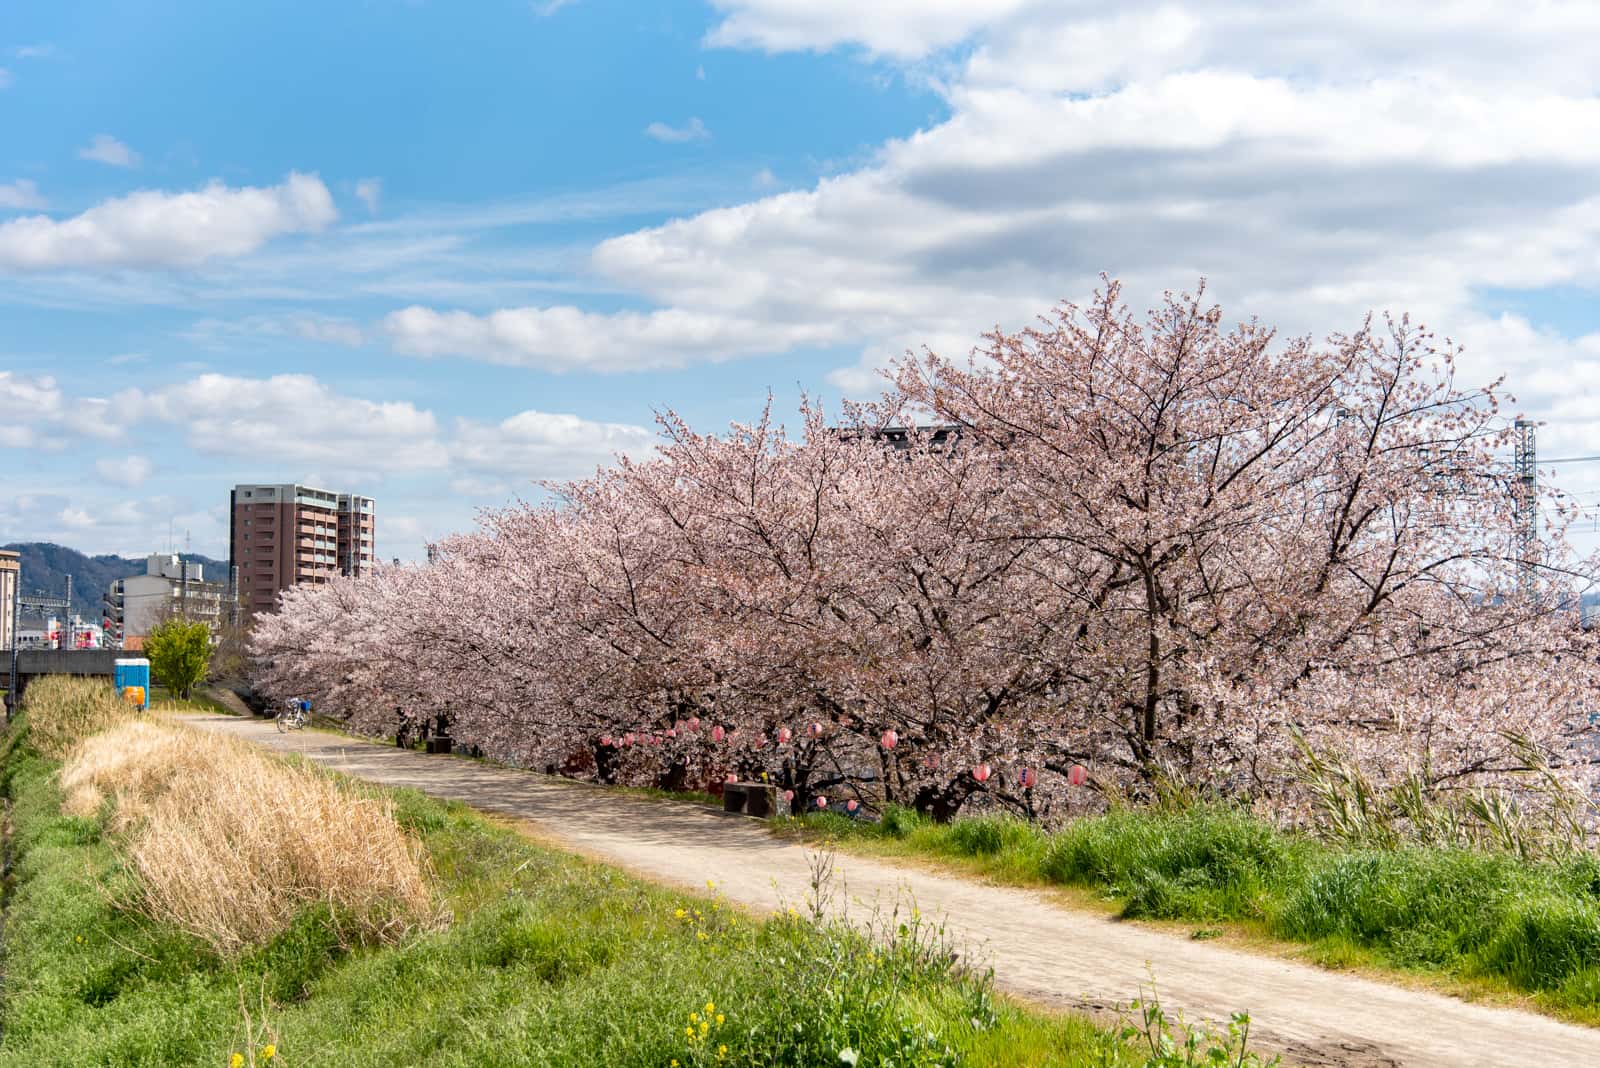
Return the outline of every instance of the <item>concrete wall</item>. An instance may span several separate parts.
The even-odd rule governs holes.
[[[112,676],[115,660],[126,656],[123,650],[115,649],[76,650],[18,650],[18,676],[46,674],[97,675]]]

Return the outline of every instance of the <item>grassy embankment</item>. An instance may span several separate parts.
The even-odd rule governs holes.
[[[1012,818],[978,817],[938,825],[892,805],[881,823],[852,820],[829,813],[803,816],[800,833],[879,855],[918,858],[1011,884],[1085,888],[1118,905],[1123,918],[1200,923],[1194,937],[1230,936],[1304,944],[1307,958],[1329,967],[1357,967],[1408,973],[1468,995],[1520,1002],[1578,1022],[1600,1025],[1600,855],[1578,854],[1554,861],[1530,862],[1505,854],[1441,848],[1347,849],[1281,830],[1248,814],[1222,806],[1200,805],[1174,811],[1127,810],[1081,819],[1052,834]]]
[[[819,1065],[844,1063],[914,1065],[1182,1065],[1183,1059],[1146,1060],[1133,1043],[1079,1018],[1035,1015],[996,997],[986,977],[959,971],[937,933],[912,921],[885,944],[802,914],[756,921],[714,900],[648,886],[612,869],[542,847],[469,811],[413,792],[376,790],[174,726],[120,724],[128,713],[83,691],[56,695],[39,683],[21,723],[0,742],[0,783],[9,801],[11,831],[0,1064],[278,1064]]]

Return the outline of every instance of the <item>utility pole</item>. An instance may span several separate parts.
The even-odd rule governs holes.
[[[66,577],[66,606],[64,611],[63,636],[66,649],[70,650],[75,648],[75,631],[72,608],[73,600],[73,581],[70,573]]]
[[[1534,569],[1538,561],[1538,500],[1536,434],[1536,424],[1529,420],[1517,419],[1515,423],[1514,489],[1517,512],[1516,545],[1520,584],[1524,592],[1532,591]]]

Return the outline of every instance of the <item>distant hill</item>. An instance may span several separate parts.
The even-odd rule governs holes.
[[[102,597],[113,580],[145,573],[144,557],[128,558],[111,555],[88,556],[73,549],[46,542],[10,543],[0,547],[20,552],[22,569],[21,586],[24,595],[39,593],[56,597],[64,595],[66,577],[71,574],[73,582],[73,611],[88,621],[99,621],[102,611]],[[203,564],[203,578],[208,581],[226,581],[227,563],[196,554],[180,554],[185,560]]]

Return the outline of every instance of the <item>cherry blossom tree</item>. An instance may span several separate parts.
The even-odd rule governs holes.
[[[1600,656],[1568,605],[1594,567],[1574,558],[1552,513],[1535,560],[1519,549],[1519,500],[1504,463],[1509,435],[1498,385],[1458,385],[1454,350],[1401,318],[1314,343],[1247,322],[1231,329],[1197,297],[1170,297],[1144,320],[1129,314],[1111,283],[1086,309],[1065,305],[1034,330],[992,334],[971,358],[908,357],[893,370],[891,391],[834,419],[807,400],[793,437],[770,414],[711,436],[665,413],[657,452],[549,489],[551,500],[484,512],[476,531],[440,542],[436,562],[290,590],[254,633],[258,686],[274,695],[299,696],[375,735],[445,716],[455,737],[500,759],[562,773],[680,788],[762,776],[808,807],[822,799],[909,803],[945,819],[971,802],[1044,818],[1113,791],[1140,795],[1173,778],[1248,797],[1292,799],[1298,742],[1345,753],[1386,782],[1413,775],[1444,789],[1513,775],[1532,745],[1583,778],[1574,743]]]

